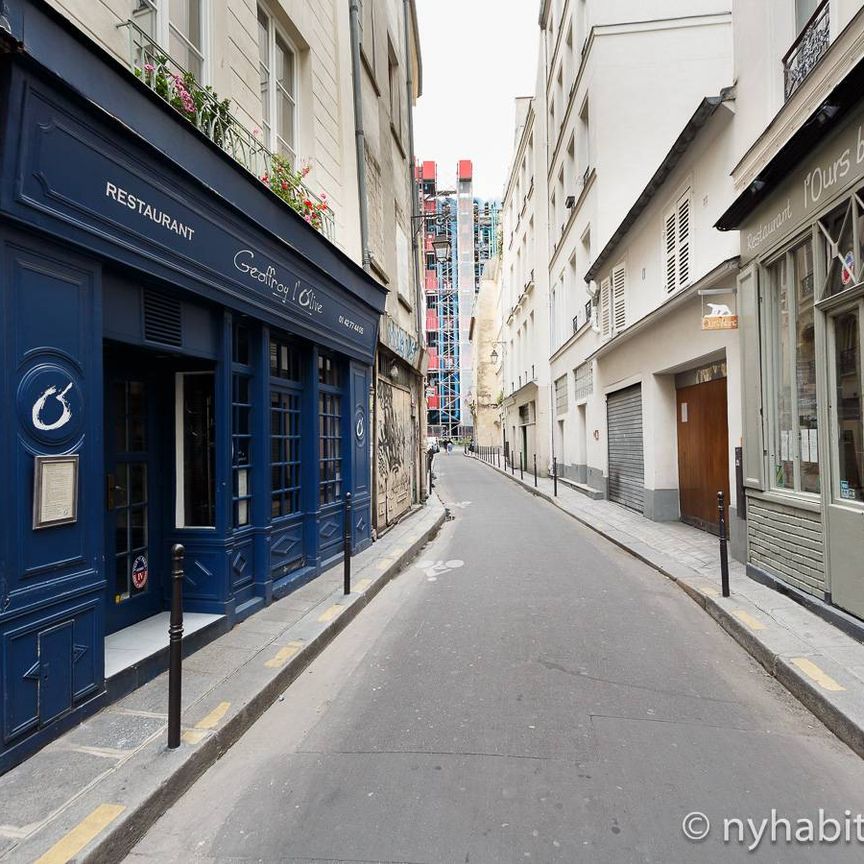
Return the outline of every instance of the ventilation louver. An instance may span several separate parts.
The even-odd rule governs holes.
[[[145,289],[143,293],[144,327],[144,340],[172,346],[182,347],[182,329],[181,300],[156,291]]]

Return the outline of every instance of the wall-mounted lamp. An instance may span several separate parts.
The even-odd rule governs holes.
[[[441,234],[437,234],[432,241],[432,245],[436,260],[439,264],[447,261],[450,255],[450,251],[451,247],[450,242],[446,235]]]

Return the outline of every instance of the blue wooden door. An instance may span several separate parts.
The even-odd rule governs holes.
[[[106,633],[111,633],[151,616],[162,609],[162,591],[163,565],[159,540],[160,508],[159,454],[162,449],[160,437],[166,433],[165,424],[157,424],[159,389],[154,374],[142,368],[123,367],[114,357],[110,362],[106,357],[105,430],[106,454],[105,572],[106,576]]]

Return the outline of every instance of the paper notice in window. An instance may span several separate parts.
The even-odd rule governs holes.
[[[781,461],[790,461],[790,434],[788,430],[781,430]]]
[[[813,463],[818,463],[819,459],[818,454],[818,430],[814,428],[809,430],[810,444],[810,461]]]
[[[809,430],[805,429],[800,429],[800,454],[802,462],[811,463],[810,452],[810,445]]]

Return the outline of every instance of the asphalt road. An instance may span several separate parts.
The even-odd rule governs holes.
[[[854,816],[864,813],[864,764],[826,730],[672,583],[547,504],[458,452],[437,457],[438,490],[455,515],[413,568],[391,583],[242,739],[147,834],[129,857],[130,862],[256,861],[285,862],[587,862],[594,864],[760,861],[773,862],[862,861]],[[691,843],[682,833],[683,817],[696,810],[711,820],[707,840]],[[807,842],[809,818],[818,839],[820,807],[823,811],[822,836],[832,837],[837,818],[842,838],[834,843]],[[706,824],[695,816],[690,828],[702,834]],[[791,844],[782,817],[791,820]]]

